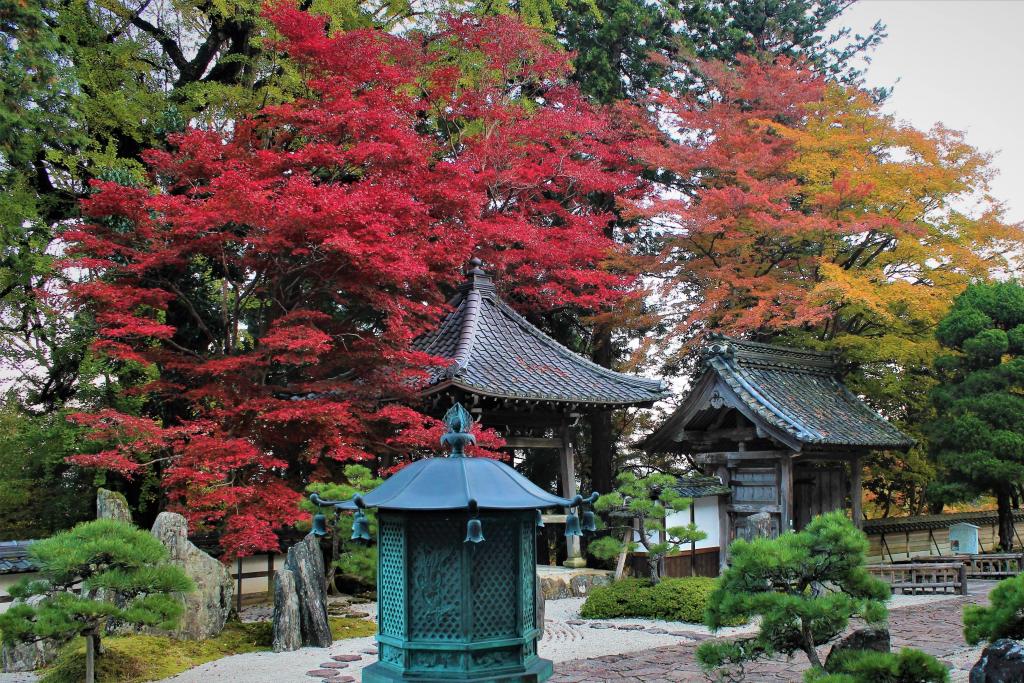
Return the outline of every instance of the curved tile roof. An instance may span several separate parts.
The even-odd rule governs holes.
[[[706,372],[712,372],[727,389],[768,431],[784,436],[784,441],[803,446],[850,447],[865,449],[906,449],[915,442],[855,395],[838,378],[835,356],[831,354],[716,336],[708,347],[705,357]],[[693,410],[695,397],[692,392],[668,421],[644,442],[651,447],[663,444],[666,439],[681,445],[681,434],[686,428],[681,419]]]
[[[448,367],[436,371],[431,378],[429,392],[452,386],[480,395],[501,398],[616,406],[648,405],[666,396],[667,390],[663,382],[617,372],[602,367],[571,351],[549,337],[516,312],[499,297],[491,280],[474,260],[466,282],[451,303],[456,307],[435,331],[414,341],[415,349],[452,360]]]

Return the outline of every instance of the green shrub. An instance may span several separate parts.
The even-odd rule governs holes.
[[[827,671],[813,669],[806,671],[804,679],[806,683],[945,683],[949,678],[946,666],[934,657],[918,650],[905,648],[898,653],[856,650],[845,652],[828,662]]]
[[[973,645],[983,640],[991,642],[1001,638],[1024,639],[1024,574],[999,582],[990,595],[990,607],[971,605],[965,606],[963,614],[964,633],[966,641]]]
[[[717,584],[715,579],[703,577],[665,579],[653,586],[649,580],[630,578],[621,580],[609,585],[595,588],[582,607],[581,614],[584,618],[604,618],[637,617],[696,623],[702,622],[706,605]]]

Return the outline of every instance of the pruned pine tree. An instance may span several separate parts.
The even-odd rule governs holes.
[[[612,516],[616,513],[629,520],[629,528],[637,527],[637,533],[624,535],[620,540],[613,535],[603,537],[591,543],[588,548],[590,553],[602,559],[611,559],[624,551],[633,552],[641,549],[646,553],[651,583],[656,584],[662,579],[663,559],[668,553],[679,550],[687,544],[705,538],[707,534],[697,529],[695,524],[665,528],[665,522],[668,512],[686,510],[693,501],[675,491],[676,478],[670,475],[654,473],[642,479],[629,471],[620,474],[617,478],[618,485],[615,491],[599,497],[594,506],[597,511]]]
[[[39,572],[39,578],[26,578],[11,588],[10,593],[18,602],[0,616],[0,632],[5,642],[30,642],[45,639],[67,641],[82,635],[86,641],[86,683],[95,683],[95,659],[105,627],[111,621],[170,630],[176,627],[183,612],[183,602],[176,594],[191,591],[194,585],[182,569],[169,563],[167,550],[155,537],[124,522],[103,519],[85,523],[32,545],[30,555]]]

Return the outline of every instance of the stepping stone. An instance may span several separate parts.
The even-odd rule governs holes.
[[[331,679],[331,683],[353,683],[355,680],[355,678],[351,676],[340,676],[335,678]]]
[[[577,620],[573,619],[575,620],[569,620],[565,622],[566,624],[571,625],[577,626],[579,625],[583,625],[585,622],[581,620]]]
[[[334,670],[330,669],[317,669],[306,672],[306,675],[312,677],[321,678],[325,678],[333,680],[337,680],[335,678],[338,674],[338,672]]]
[[[363,658],[359,655],[353,654],[344,654],[340,655],[336,655],[331,657],[331,659],[337,662],[354,662],[359,661]]]
[[[595,629],[611,629],[615,628],[612,624],[598,623],[594,623],[590,624],[590,628]]]
[[[667,629],[657,627],[653,627],[646,630],[649,634],[655,634],[659,635],[668,633]]]
[[[335,661],[331,661],[329,662],[322,663],[318,666],[325,669],[339,669],[348,668],[349,664]]]
[[[640,631],[645,630],[646,627],[639,625],[620,625],[615,627],[616,629],[626,631]]]
[[[375,648],[368,648],[360,651],[362,653],[372,655],[377,655],[379,651]]]

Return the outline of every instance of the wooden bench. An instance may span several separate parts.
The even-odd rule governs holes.
[[[967,568],[963,561],[943,561],[941,562],[916,562],[893,564],[878,564],[866,566],[867,571],[874,576],[888,583],[894,594],[898,591],[904,594],[931,593],[945,593],[952,592],[962,595],[967,593]]]

